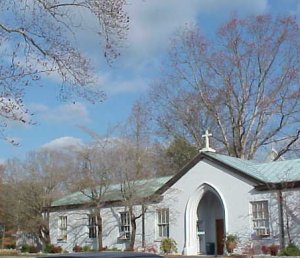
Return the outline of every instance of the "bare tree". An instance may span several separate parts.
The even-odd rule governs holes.
[[[0,76],[0,122],[2,138],[9,140],[4,134],[4,128],[10,120],[31,123],[31,114],[23,102],[23,98],[28,86],[45,77],[59,79],[61,82],[60,97],[64,99],[71,99],[75,96],[79,96],[91,101],[102,101],[104,96],[102,91],[92,86],[95,78],[90,60],[83,53],[78,44],[78,31],[86,29],[86,20],[89,19],[95,28],[93,32],[99,35],[99,39],[106,60],[110,63],[118,56],[120,47],[127,34],[128,26],[128,18],[124,9],[125,0],[73,0],[69,1],[57,0],[22,0],[18,1],[10,0],[3,0],[0,4],[0,51],[1,55]]]
[[[118,177],[118,181],[120,182],[120,186],[122,201],[129,215],[130,227],[130,233],[129,242],[127,249],[132,251],[134,248],[136,236],[137,220],[143,217],[147,209],[146,205],[147,203],[144,197],[143,188],[147,182],[142,180],[154,176],[155,172],[152,167],[152,163],[154,155],[151,145],[149,126],[149,119],[147,111],[141,102],[136,102],[132,109],[132,111],[122,135],[122,142],[118,145],[115,162],[116,162],[115,172]],[[144,246],[144,239],[142,244]]]
[[[152,88],[150,95],[154,104],[161,107],[155,115],[162,131],[172,135],[179,135],[200,147],[201,143],[201,133],[208,127],[213,131],[214,139],[220,150],[232,156],[250,159],[263,147],[273,143],[280,145],[283,151],[278,150],[279,155],[283,153],[299,140],[299,117],[300,105],[299,101],[300,57],[300,35],[299,26],[295,18],[290,16],[274,18],[266,15],[242,19],[234,18],[220,27],[214,38],[210,40],[204,37],[196,26],[188,27],[178,32],[171,44],[168,69],[163,76]],[[281,145],[284,140],[285,146]]]
[[[74,182],[76,188],[84,195],[90,200],[88,201],[89,207],[89,216],[92,216],[95,220],[95,225],[93,225],[97,227],[96,233],[98,250],[101,251],[104,249],[103,244],[103,226],[102,215],[101,211],[104,204],[106,200],[105,199],[109,192],[109,188],[112,182],[111,167],[110,160],[111,142],[109,138],[105,138],[101,137],[94,133],[94,136],[98,136],[97,137],[96,141],[80,151],[78,155],[78,159],[81,164],[80,168],[78,171],[78,177],[76,182]]]
[[[5,169],[5,178],[6,186],[3,190],[5,195],[3,197],[5,203],[10,203],[10,206],[4,206],[4,213],[8,223],[13,226],[15,230],[19,230],[36,234],[42,242],[49,243],[49,214],[44,209],[44,207],[49,207],[52,201],[66,192],[67,181],[70,173],[74,169],[71,164],[67,156],[55,151],[46,150],[42,150],[38,152],[31,153],[25,161],[15,160],[8,160]]]
[[[122,203],[129,214],[130,226],[131,224],[130,240],[127,249],[133,251],[136,235],[137,220],[143,217],[146,210],[146,200],[142,188],[147,186],[147,182],[142,180],[154,176],[160,173],[167,173],[165,166],[161,161],[158,165],[156,162],[162,158],[157,156],[158,144],[152,144],[150,138],[150,130],[148,113],[142,102],[136,102],[132,108],[132,112],[126,124],[117,128],[120,129],[120,137],[111,137],[111,131],[105,136],[101,136],[95,132],[87,128],[81,127],[94,141],[85,148],[80,151],[77,159],[81,162],[81,167],[78,171],[78,178],[75,184],[77,189],[88,198],[89,214],[95,217],[97,229],[97,235],[98,251],[103,250],[103,244],[102,240],[103,232],[102,209],[113,184],[120,184],[120,194]]]

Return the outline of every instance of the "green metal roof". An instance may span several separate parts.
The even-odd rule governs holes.
[[[264,163],[259,165],[256,165],[255,167],[257,171],[261,176],[262,177],[266,178],[266,181],[275,183],[284,182],[300,181],[300,159],[296,159],[292,160],[287,160]]]
[[[276,183],[287,182],[300,181],[300,159],[289,160],[273,161],[262,163],[257,162],[224,155],[211,152],[205,152],[203,156],[208,156],[228,166],[236,169],[246,175],[265,183]],[[152,195],[169,181],[174,176],[166,176],[168,177],[150,178],[152,179],[138,180],[130,183],[135,187],[140,198],[149,197]],[[59,206],[83,204],[91,202],[91,198],[86,194],[90,191],[86,190],[73,193],[55,201],[51,205],[52,207]],[[102,201],[117,201],[121,200],[120,184],[111,184],[107,191],[103,196]]]
[[[168,181],[173,177],[171,176],[167,176],[165,177],[153,178],[149,179],[139,180],[130,182],[130,185],[135,188],[136,188],[138,196],[136,197],[143,198],[149,197],[152,195],[161,187]],[[74,205],[83,204],[91,202],[91,198],[89,196],[91,192],[89,189],[84,189],[86,190],[75,192],[55,201],[50,205],[53,207],[57,206]],[[101,199],[101,201],[105,202],[110,201],[117,201],[122,199],[121,197],[120,184],[113,184],[108,186],[107,190]]]
[[[221,162],[239,170],[242,172],[266,183],[276,183],[285,182],[300,181],[300,159],[274,161],[272,161],[261,163],[223,155],[211,152],[206,152],[205,154]]]

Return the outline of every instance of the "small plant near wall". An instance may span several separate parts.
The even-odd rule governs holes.
[[[85,252],[91,252],[92,250],[92,248],[90,246],[86,245],[82,247],[82,251]],[[104,248],[104,250],[105,250],[105,249]]]
[[[56,246],[52,244],[47,244],[44,249],[44,252],[47,253],[62,253],[63,250],[61,246]]]
[[[279,252],[279,256],[300,256],[300,250],[295,244],[291,243],[290,244]]]
[[[39,251],[37,247],[33,245],[26,245],[26,244],[21,247],[21,252],[24,253],[38,253],[38,251]]]
[[[232,254],[234,249],[237,247],[238,239],[237,235],[233,234],[228,234],[225,239],[225,243],[226,249],[229,254]]]
[[[175,253],[177,252],[177,244],[175,240],[171,238],[166,238],[162,239],[160,246],[160,249],[164,254]]]
[[[73,252],[82,252],[82,247],[78,245],[75,245],[73,248]]]

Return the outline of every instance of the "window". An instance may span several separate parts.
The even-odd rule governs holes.
[[[59,216],[58,225],[58,240],[67,240],[67,216]]]
[[[169,237],[169,209],[167,208],[163,209],[161,209],[157,210],[157,219],[158,233],[158,237],[162,238],[167,237]]]
[[[130,226],[129,213],[127,212],[121,212],[120,215],[120,234],[119,238],[122,239],[129,239],[130,235]]]
[[[92,215],[89,215],[88,220],[89,237],[90,238],[96,238],[97,231],[96,230],[96,217]]]
[[[269,227],[269,218],[268,205],[268,201],[259,201],[255,202],[252,202],[252,212],[253,228],[255,231],[257,236],[267,236],[270,234]]]

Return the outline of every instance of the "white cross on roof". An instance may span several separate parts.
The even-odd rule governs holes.
[[[209,130],[206,130],[204,135],[202,135],[202,138],[205,138],[205,147],[199,151],[202,152],[206,152],[210,151],[211,152],[215,152],[215,150],[211,148],[210,149],[209,142],[209,137],[210,137],[213,135],[207,131]]]

